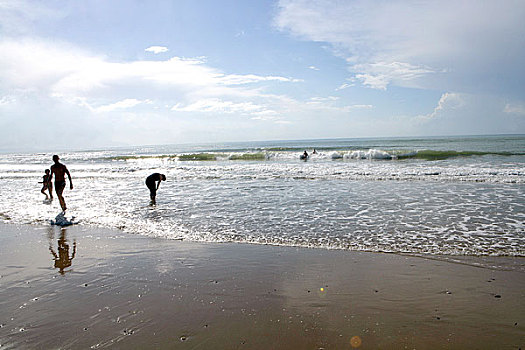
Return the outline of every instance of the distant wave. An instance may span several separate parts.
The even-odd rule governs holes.
[[[469,151],[439,150],[419,150],[411,151],[407,150],[353,149],[321,148],[314,154],[312,152],[309,159],[314,160],[357,160],[361,159],[376,160],[394,160],[417,159],[430,161],[443,160],[460,157],[485,156],[525,156],[525,152],[491,152]],[[249,152],[238,150],[231,152],[214,152],[208,151],[183,154],[136,155],[122,155],[101,158],[104,160],[111,161],[128,161],[146,159],[166,159],[176,161],[257,161],[293,159],[298,159],[305,149],[279,147],[255,152]]]
[[[397,156],[398,159],[415,158],[419,159],[432,160],[443,160],[451,158],[459,157],[482,156],[490,155],[499,156],[521,156],[525,155],[524,151],[520,153],[502,152],[491,152],[469,151],[447,151],[425,150],[421,150],[413,153],[401,154]]]
[[[254,153],[250,152],[246,153],[239,152],[226,154],[228,153],[198,152],[197,153],[165,155],[129,155],[106,157],[102,160],[117,161],[139,160],[144,159],[167,159],[183,161],[206,161],[229,160],[235,161],[236,160],[247,160],[251,161],[256,160],[268,160],[267,154],[262,152]]]

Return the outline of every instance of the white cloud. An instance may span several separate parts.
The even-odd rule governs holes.
[[[113,103],[129,96],[129,90],[143,99],[156,99],[158,94],[185,96],[192,94],[233,95],[246,95],[248,91],[241,86],[249,84],[259,84],[277,82],[283,83],[298,82],[297,79],[275,76],[227,74],[206,65],[202,57],[194,58],[173,57],[167,60],[153,61],[112,62],[106,57],[92,54],[66,43],[47,42],[43,40],[2,40],[0,44],[0,78],[2,90],[35,91],[66,100],[78,100],[82,98],[86,102],[93,105]],[[173,89],[168,92],[167,87]],[[254,89],[252,93],[258,94]]]
[[[266,110],[264,106],[257,105],[251,102],[243,102],[237,103],[230,101],[224,101],[220,99],[216,98],[211,98],[202,100],[201,100],[185,106],[178,104],[172,107],[172,111],[192,112],[221,113],[235,113],[248,114],[264,112]]]
[[[401,86],[460,90],[505,92],[511,90],[515,93],[525,83],[525,69],[522,63],[525,59],[525,28],[522,23],[525,16],[525,1],[486,1],[468,0],[418,1],[396,0],[389,1],[371,0],[342,1],[336,0],[279,0],[275,25],[280,29],[302,39],[331,44],[334,53],[348,60],[350,72],[365,85],[374,88],[385,89],[390,84]]]
[[[166,47],[162,46],[151,46],[145,49],[146,52],[151,52],[155,54],[164,53],[164,52],[168,52],[170,50]]]
[[[309,66],[308,68],[312,70],[319,71],[320,69],[314,66]]]
[[[250,120],[269,121],[282,124],[287,122],[282,120],[280,114],[276,111],[266,106],[257,104],[250,102],[239,102],[227,101],[216,98],[211,98],[197,101],[187,105],[183,105],[179,103],[172,107],[171,110],[177,112],[211,113],[216,115],[220,114],[243,115],[251,116]]]
[[[524,103],[520,103],[516,104],[506,103],[504,109],[504,113],[518,115],[525,116],[525,105]]]
[[[372,105],[368,105],[360,104],[339,106],[335,104],[341,98],[333,96],[329,96],[327,97],[314,97],[307,101],[305,105],[312,109],[332,111],[342,112],[343,113],[347,113],[357,109],[372,109],[373,107]]]
[[[334,90],[338,91],[346,89],[350,87],[355,86],[355,84],[351,83],[344,83],[342,84]]]
[[[461,94],[455,93],[451,93],[447,92],[447,93],[442,94],[438,103],[433,112],[429,114],[424,116],[420,116],[421,119],[433,119],[437,118],[441,114],[446,113],[459,108],[463,107],[465,104],[464,98]]]
[[[329,96],[327,97],[314,97],[310,98],[310,102],[321,102],[336,101],[340,99],[339,97],[333,96]]]
[[[254,120],[266,120],[279,121],[280,116],[278,112],[268,109],[264,109],[266,110],[259,111],[255,113],[254,112],[254,117],[251,118]]]
[[[287,84],[300,81],[294,78],[272,75],[264,76],[253,74],[228,74],[208,65],[204,57],[187,58],[175,57],[164,60],[150,61],[146,60],[114,61],[107,57],[84,50],[68,43],[38,39],[15,39],[2,38],[0,42],[0,111],[2,125],[10,125],[16,136],[1,134],[2,142],[1,147],[16,147],[24,143],[33,145],[34,134],[44,126],[63,131],[64,137],[59,140],[44,136],[39,139],[46,148],[61,143],[82,147],[97,144],[147,143],[154,139],[159,143],[171,143],[178,134],[186,142],[195,141],[201,127],[210,121],[203,114],[215,113],[217,123],[221,130],[216,133],[227,138],[242,137],[232,134],[231,128],[241,119],[249,122],[253,118],[274,122],[281,120],[276,110],[286,107],[281,96],[262,93],[264,89],[273,84]],[[161,135],[147,121],[153,118],[161,118],[166,129]],[[75,132],[68,132],[61,127],[65,118],[75,122]],[[172,109],[182,113],[170,113],[166,105],[173,106],[176,100],[179,104]],[[184,115],[191,112],[197,112],[188,117]],[[98,137],[86,137],[89,133]]]
[[[126,109],[131,108],[143,103],[150,103],[150,100],[142,101],[135,99],[124,99],[126,100],[119,101],[115,103],[98,107],[94,109],[94,111],[99,112],[109,112],[121,109]]]
[[[12,96],[8,95],[4,96],[3,95],[0,99],[0,106],[4,105],[8,105],[16,102],[16,98]]]
[[[495,96],[466,94],[464,93],[444,93],[440,98],[433,110],[426,115],[397,117],[398,123],[411,129],[414,135],[465,135],[502,134],[519,133],[525,130],[525,118],[518,114],[508,114],[502,113],[508,104],[505,99]]]
[[[358,71],[367,73],[356,74],[356,78],[362,82],[366,86],[372,88],[386,90],[387,86],[393,82],[398,84],[396,85],[409,85],[410,83],[427,74],[436,73],[432,69],[420,66],[414,66],[408,63],[394,62],[377,62],[379,63],[362,64],[354,65],[352,69]]]
[[[357,104],[349,106],[349,108],[354,109],[370,109],[374,108],[374,106],[369,104]]]
[[[190,131],[196,133],[212,120],[221,130],[231,138],[242,139],[242,135],[233,135],[232,131],[240,122],[258,135],[270,138],[277,136],[271,126],[279,127],[280,136],[299,137],[299,130],[292,130],[292,134],[286,134],[288,125],[305,125],[304,120],[319,121],[318,113],[327,113],[332,118],[348,114],[358,106],[346,106],[333,96],[300,100],[284,95],[264,93],[273,84],[295,84],[302,80],[274,75],[240,74],[228,74],[208,65],[204,57],[189,58],[175,57],[163,60],[113,61],[106,56],[94,54],[67,43],[53,41],[22,39],[15,40],[3,39],[0,44],[0,90],[2,114],[9,115],[9,124],[18,125],[16,120],[45,120],[47,126],[60,125],[62,119],[76,115],[77,135],[64,131],[64,138],[59,142],[71,142],[78,145],[94,144],[96,139],[88,137],[80,137],[80,132],[96,134],[98,142],[119,143],[148,143],[153,138],[160,143],[169,143],[175,135],[185,138],[186,143],[196,138],[188,136]],[[161,136],[148,122],[151,118],[162,119],[166,129]],[[31,124],[36,126],[40,123],[26,123],[18,134],[31,139]],[[250,123],[266,122],[269,129],[264,131]],[[55,141],[42,139],[42,144],[50,146]],[[305,136],[314,137],[315,128],[311,128]],[[13,138],[6,138],[7,145],[14,142]],[[24,138],[20,136],[16,142],[23,142]],[[31,108],[27,107],[27,101],[31,101]]]
[[[303,82],[299,79],[288,78],[276,76],[259,76],[251,74],[247,75],[237,75],[233,74],[231,75],[227,75],[219,76],[218,79],[219,82],[225,85],[239,85],[253,83],[269,81],[286,82]]]

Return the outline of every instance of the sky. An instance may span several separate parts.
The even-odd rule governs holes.
[[[125,0],[92,0],[64,1],[0,0],[0,151],[71,149],[91,149],[116,146],[247,141],[379,137],[502,134],[525,134],[525,0],[444,0],[438,1],[406,0],[161,0],[155,1]]]

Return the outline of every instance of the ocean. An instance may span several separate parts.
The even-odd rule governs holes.
[[[210,242],[236,242],[318,248],[431,255],[474,256],[525,256],[525,135],[498,136],[345,139],[152,146],[61,152],[57,153],[70,170],[74,186],[72,192],[67,185],[64,195],[68,206],[67,217],[74,217],[81,225],[119,229],[127,233],[170,239]],[[40,192],[44,170],[52,164],[52,153],[0,153],[0,189],[4,197],[0,204],[0,221],[18,224],[47,225],[60,211],[58,200],[48,203]],[[143,181],[153,172],[165,173],[167,181],[160,184],[155,207],[149,204],[149,192]],[[305,160],[299,159],[305,150],[311,155]]]

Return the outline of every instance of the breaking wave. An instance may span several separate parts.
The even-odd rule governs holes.
[[[411,151],[371,149],[361,150],[321,149],[314,153],[310,153],[308,160],[316,161],[323,160],[398,160],[415,159],[431,161],[442,160],[461,157],[471,157],[494,156],[500,157],[519,156],[524,156],[525,152],[483,152],[479,151],[431,150],[420,150]],[[175,154],[139,155],[123,155],[104,157],[103,159],[109,161],[125,161],[145,159],[165,159],[175,161],[261,161],[284,160],[291,160],[295,159],[300,160],[304,150],[295,148],[275,148],[267,150],[263,150],[256,152],[245,152],[241,151],[233,152],[213,152],[209,151],[189,153]]]

